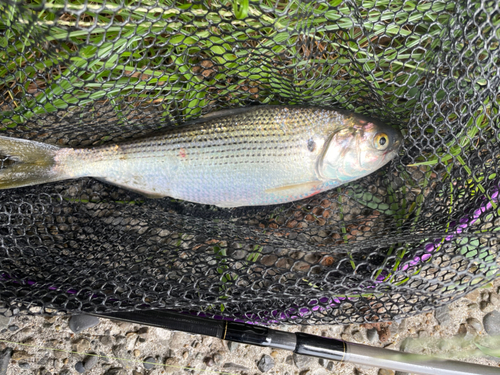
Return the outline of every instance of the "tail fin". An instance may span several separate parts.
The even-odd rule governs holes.
[[[59,147],[37,142],[0,136],[0,189],[5,189],[40,184],[63,179],[53,168],[56,163],[54,158]]]

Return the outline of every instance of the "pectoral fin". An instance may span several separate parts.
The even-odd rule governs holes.
[[[303,183],[282,186],[275,188],[265,190],[265,193],[272,194],[280,193],[289,191],[289,194],[305,193],[312,190],[316,190],[320,186],[322,182],[320,181],[311,181]]]

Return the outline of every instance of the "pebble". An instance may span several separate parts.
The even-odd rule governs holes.
[[[266,354],[264,354],[258,362],[257,365],[258,369],[263,373],[268,371],[272,368],[274,367],[275,363],[272,357]]]
[[[102,344],[106,346],[111,346],[113,344],[113,340],[111,336],[107,335],[103,335],[105,336],[101,336],[99,340],[101,343]]]
[[[227,344],[227,346],[230,352],[233,352],[238,349],[239,343],[234,342],[230,341]]]
[[[31,346],[35,345],[35,341],[34,337],[29,337],[25,339],[21,342],[26,345]]]
[[[482,326],[479,320],[475,318],[468,318],[466,321],[468,325],[469,325],[474,328],[477,332],[480,332],[482,330]]]
[[[380,342],[384,343],[384,342],[388,341],[391,336],[391,331],[389,326],[385,325],[381,325],[379,331],[378,329],[378,334]]]
[[[209,357],[205,357],[203,361],[208,367],[211,367],[215,365],[215,363],[214,359],[210,356]]]
[[[164,371],[167,373],[173,373],[179,370],[179,363],[177,359],[173,357],[171,357],[166,359],[165,364]]]
[[[285,363],[288,365],[293,365],[294,363],[293,356],[291,355],[287,356],[285,359]]]
[[[67,369],[62,369],[59,373],[59,375],[72,375],[72,374],[71,370]]]
[[[485,315],[483,319],[483,326],[485,331],[491,336],[495,336],[500,335],[500,312],[496,310],[493,311]]]
[[[372,343],[376,342],[379,340],[379,336],[378,331],[374,328],[370,328],[372,329],[368,329],[366,332],[367,339]]]
[[[154,367],[157,363],[156,359],[152,357],[146,357],[143,364],[144,366],[144,368],[148,370]]]
[[[312,375],[312,374],[311,370],[307,369],[308,370],[303,370],[298,374],[301,375]]]
[[[140,350],[136,349],[133,351],[134,357],[139,357],[141,353]]]
[[[26,362],[22,362],[18,363],[18,366],[23,369],[28,369],[30,368],[30,364]]]
[[[12,355],[12,359],[18,361],[25,360],[31,358],[31,355],[25,351],[23,350],[19,351],[15,351]]]
[[[293,355],[293,359],[296,366],[300,369],[302,369],[310,365],[313,360],[313,358],[309,356],[302,355],[294,353]]]
[[[1,330],[8,327],[11,322],[12,318],[11,317],[3,316],[5,315],[0,315],[0,330]]]
[[[12,349],[11,348],[7,348],[1,352],[0,355],[0,375],[6,375],[12,353]]]
[[[364,339],[363,334],[359,331],[354,331],[352,334],[353,339],[358,342],[360,342],[364,341]]]
[[[75,365],[75,370],[79,373],[83,373],[85,372],[85,368],[84,367],[83,362],[77,362]]]
[[[475,310],[479,308],[479,305],[478,304],[474,302],[475,303],[471,303],[467,305],[467,308],[470,310]]]
[[[481,300],[486,301],[488,301],[490,297],[490,293],[488,291],[485,291],[481,292]]]
[[[456,336],[461,338],[465,340],[469,340],[473,338],[476,334],[477,333],[475,329],[471,326],[467,324],[463,323],[458,327],[458,331],[456,335]]]
[[[448,305],[446,305],[436,309],[434,312],[434,316],[441,326],[445,326],[449,324],[451,322],[451,318]]]
[[[148,331],[149,331],[148,327],[142,327],[137,331],[137,335],[138,334],[140,338],[146,339],[147,337]]]
[[[213,358],[216,364],[219,364],[220,363],[222,359],[222,355],[218,352],[213,355]]]
[[[417,332],[419,338],[424,338],[429,336],[429,333],[425,330],[419,330],[418,333]]]
[[[73,333],[79,333],[84,330],[95,326],[100,322],[99,318],[93,316],[87,315],[73,315],[69,320],[69,327]]]
[[[56,321],[57,317],[55,316],[46,316],[45,315],[44,320],[49,323],[54,323]]]
[[[500,298],[497,293],[490,293],[489,301],[491,305],[498,306],[499,304]]]
[[[121,368],[111,368],[105,372],[104,375],[126,375],[126,372]]]
[[[74,346],[76,352],[80,353],[84,353],[90,350],[91,346],[90,341],[84,338],[79,338],[81,339],[76,340],[72,343]]]
[[[131,340],[132,338],[132,340],[138,336],[137,332],[127,332],[129,333],[125,333],[127,334],[125,335],[127,339]]]
[[[226,363],[223,366],[224,369],[230,371],[247,371],[249,370],[247,367],[230,362]]]
[[[8,329],[12,332],[17,330],[20,328],[16,325],[11,325],[7,327],[9,328]]]
[[[479,307],[480,305],[480,310],[484,312],[489,310],[489,309],[493,308],[489,301],[484,301],[486,300],[482,301],[481,300]]]
[[[376,374],[379,375],[393,375],[396,373],[392,370],[384,369],[379,369],[378,373]]]
[[[84,360],[84,366],[85,370],[89,370],[93,368],[98,362],[99,361],[99,357],[96,355],[89,355],[91,356],[87,356]],[[93,354],[95,354],[94,352]]]
[[[319,364],[323,367],[330,371],[333,369],[334,363],[331,361],[322,358],[320,359],[319,360]]]

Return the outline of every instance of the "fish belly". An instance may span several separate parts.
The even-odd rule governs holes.
[[[252,205],[266,205],[282,203],[305,198],[322,190],[321,182],[317,180],[314,171],[313,160],[307,160],[308,155],[303,155],[299,152],[295,155],[278,156],[232,152],[214,152],[210,155],[187,147],[180,157],[177,152],[169,152],[145,155],[138,157],[121,158],[121,160],[104,160],[97,163],[87,163],[86,170],[81,172],[82,175],[91,175],[107,182],[153,197],[170,197],[197,203],[215,205],[222,207],[234,207]]]

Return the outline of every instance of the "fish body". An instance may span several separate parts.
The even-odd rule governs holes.
[[[258,106],[219,112],[146,138],[90,148],[61,148],[37,142],[0,137],[0,153],[12,159],[15,164],[0,171],[0,188],[9,188],[82,177],[93,177],[153,197],[169,197],[198,203],[229,207],[276,204],[299,200],[365,176],[383,166],[397,154],[402,137],[398,131],[377,121],[342,110],[309,107]]]

